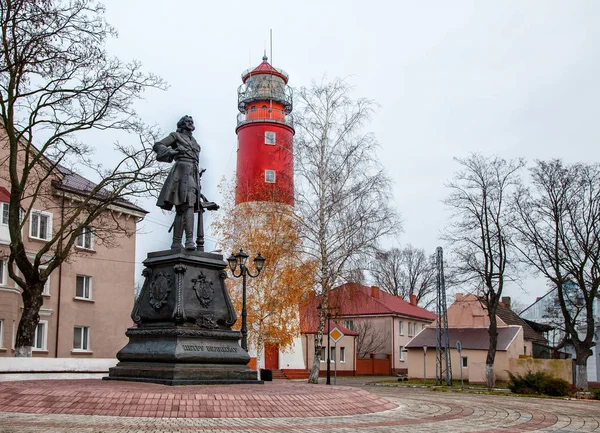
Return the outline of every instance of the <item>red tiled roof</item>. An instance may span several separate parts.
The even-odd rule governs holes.
[[[346,283],[334,289],[330,295],[330,306],[335,307],[339,315],[347,316],[352,315],[375,315],[390,314],[406,316],[420,319],[433,321],[437,318],[435,314],[423,308],[411,304],[400,297],[389,294],[374,286],[370,287],[354,283]]]
[[[5,188],[0,186],[0,202],[9,203],[10,201],[10,195],[9,191]]]
[[[335,318],[343,317],[389,315],[408,317],[431,322],[437,318],[435,314],[418,306],[412,305],[401,298],[384,292],[375,287],[371,287],[353,283],[346,283],[330,291],[329,303],[330,309]],[[301,306],[300,311],[300,325],[302,333],[315,333],[318,321],[318,307],[321,301],[320,296],[316,296]]]
[[[489,339],[488,328],[478,328],[467,327],[463,328],[448,328],[449,346],[456,349],[456,342],[460,340],[463,349],[486,350],[489,348]],[[406,348],[420,348],[426,346],[435,348],[437,344],[436,333],[436,328],[425,328],[406,345]],[[510,326],[506,327],[497,327],[498,334],[497,351],[506,351],[520,330],[520,326]]]
[[[283,79],[287,85],[288,80],[288,76],[286,72],[280,69],[274,67],[269,63],[268,63],[266,55],[263,58],[263,62],[259,64],[256,68],[247,70],[242,74],[242,81],[245,83],[248,78],[252,75],[265,74],[272,74],[278,76]]]

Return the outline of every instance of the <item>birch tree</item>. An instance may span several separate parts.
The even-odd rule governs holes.
[[[97,221],[95,236],[109,245],[115,242],[115,234],[130,235],[112,214],[113,204],[122,205],[126,199],[154,192],[164,173],[156,165],[151,150],[154,134],[136,115],[133,105],[146,88],[165,88],[163,81],[154,75],[143,73],[138,62],[125,63],[108,55],[104,48],[106,39],[116,35],[116,31],[104,20],[102,5],[93,0],[2,0],[0,4],[0,120],[6,137],[4,145],[8,150],[8,161],[3,161],[2,172],[10,183],[9,228],[11,240],[8,273],[22,291],[23,309],[16,336],[15,356],[30,356],[34,335],[43,301],[42,292],[49,275],[68,258],[82,229]],[[22,234],[33,209],[49,209],[56,201],[56,185],[75,173],[69,167],[76,169],[84,167],[95,176],[96,183],[88,182],[76,200],[72,200],[65,213],[38,251],[26,251]],[[91,148],[82,142],[81,133],[88,130],[115,130],[138,135],[132,145],[115,144],[114,153],[116,157],[113,168],[105,168],[95,162]]]
[[[378,144],[373,134],[362,131],[373,114],[374,102],[366,98],[352,99],[351,90],[343,80],[335,80],[331,82],[313,83],[296,91],[297,110],[296,117],[295,158],[296,182],[296,207],[305,254],[316,261],[318,268],[315,279],[315,288],[321,300],[317,333],[314,340],[315,356],[309,379],[309,383],[317,383],[320,366],[320,355],[327,314],[330,313],[329,293],[350,270],[366,269],[377,249],[378,241],[385,237],[397,234],[400,228],[398,216],[391,204],[390,181],[377,158]]]
[[[511,244],[513,233],[511,226],[514,217],[509,206],[511,195],[520,184],[519,172],[525,164],[523,160],[507,160],[496,157],[485,157],[478,154],[473,154],[463,159],[454,158],[462,166],[449,184],[450,193],[444,202],[452,212],[452,219],[444,235],[445,240],[449,242],[452,252],[453,278],[465,285],[470,285],[477,295],[489,318],[489,344],[486,360],[486,380],[493,382],[493,368],[495,359],[498,334],[496,312],[506,282],[515,278],[517,274],[517,265],[516,252]]]

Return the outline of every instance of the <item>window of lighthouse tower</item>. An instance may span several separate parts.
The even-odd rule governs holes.
[[[275,170],[265,170],[265,182],[268,183],[275,183],[276,181],[276,174]]]
[[[275,145],[276,143],[276,133],[273,131],[265,131],[265,144],[270,145]]]

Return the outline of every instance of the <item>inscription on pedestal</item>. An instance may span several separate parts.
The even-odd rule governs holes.
[[[233,347],[208,346],[200,345],[186,345],[182,345],[184,351],[189,352],[228,352],[235,353],[238,351],[237,348]]]

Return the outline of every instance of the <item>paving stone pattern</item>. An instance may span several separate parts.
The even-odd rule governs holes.
[[[0,383],[0,432],[253,432],[437,432],[502,432],[506,433],[535,431],[552,432],[600,431],[600,402],[533,398],[440,392],[417,388],[396,388],[367,386],[356,380],[338,381],[354,387],[311,385],[299,382],[277,381],[260,386],[255,385],[164,387],[160,385],[91,381],[49,381]],[[113,415],[93,414],[95,410],[100,410]],[[214,402],[209,416],[209,401]]]

